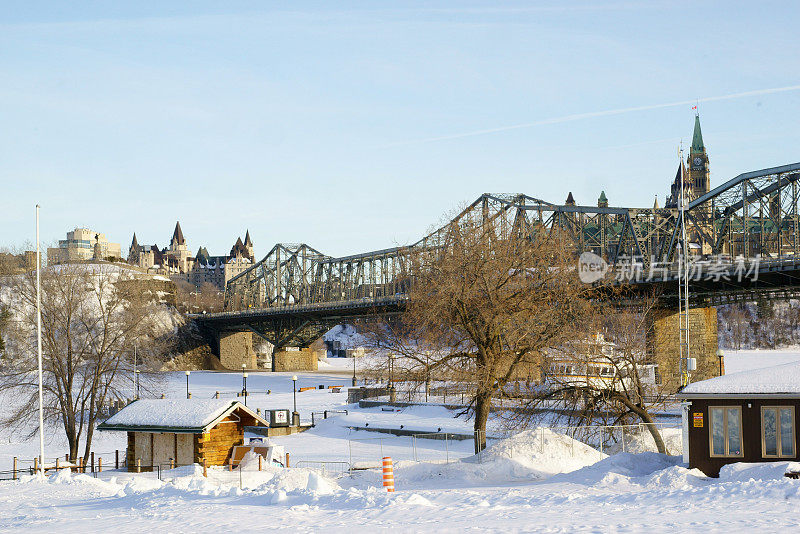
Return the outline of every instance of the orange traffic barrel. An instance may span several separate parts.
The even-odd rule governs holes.
[[[383,457],[383,486],[386,488],[387,492],[394,492],[393,466],[391,457]]]

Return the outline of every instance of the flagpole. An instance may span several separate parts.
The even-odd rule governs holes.
[[[36,208],[36,306],[37,326],[37,345],[38,367],[38,384],[39,406],[39,430],[40,446],[39,463],[40,471],[43,477],[45,472],[44,465],[44,445],[43,404],[43,391],[42,349],[41,304],[40,269],[41,264],[40,249],[39,214],[40,207],[37,203]]]

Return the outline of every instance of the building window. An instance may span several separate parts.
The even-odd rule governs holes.
[[[710,425],[709,423],[710,441],[710,457],[742,457],[742,438],[741,407],[709,407]]]
[[[795,426],[794,407],[788,406],[761,407],[762,449],[762,457],[768,458],[795,457]]]

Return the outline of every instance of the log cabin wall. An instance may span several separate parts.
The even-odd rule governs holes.
[[[218,465],[225,465],[229,460],[233,446],[243,445],[244,425],[245,421],[239,420],[238,414],[234,413],[222,420],[206,433],[195,435],[195,462],[202,464],[204,459],[207,466]]]

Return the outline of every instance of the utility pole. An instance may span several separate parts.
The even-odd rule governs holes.
[[[41,264],[40,241],[39,216],[40,207],[37,203],[36,208],[36,307],[37,325],[37,346],[38,368],[38,386],[39,408],[39,431],[40,445],[39,466],[43,476],[45,472],[44,463],[44,445],[43,404],[43,372],[41,312],[41,287],[40,274]]]
[[[678,204],[679,208],[679,222],[681,229],[681,238],[678,248],[678,258],[679,262],[678,277],[679,351],[679,365],[680,383],[681,389],[690,383],[690,341],[689,318],[689,246],[686,229],[686,221],[685,212],[686,208],[685,171],[683,164],[683,152],[681,147],[680,154],[680,191]]]

